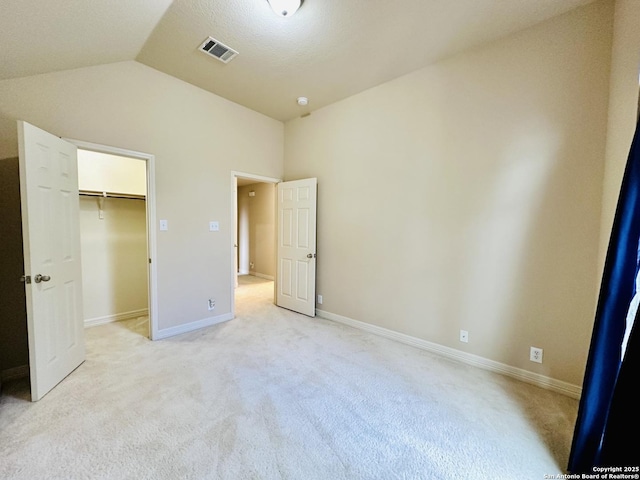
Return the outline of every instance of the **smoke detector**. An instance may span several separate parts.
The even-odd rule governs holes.
[[[302,96],[297,98],[297,104],[300,106],[304,106],[308,105],[308,98]]]
[[[221,61],[226,64],[236,56],[238,55],[238,52],[215,39],[209,36],[201,45],[199,49],[203,52]]]

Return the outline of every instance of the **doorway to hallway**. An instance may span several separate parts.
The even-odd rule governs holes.
[[[241,286],[261,284],[261,294],[266,296],[274,303],[274,283],[276,272],[276,193],[277,179],[266,179],[262,177],[237,175],[233,177],[234,185],[234,216],[235,223],[234,236],[234,304],[238,301],[243,301],[247,298],[241,294],[244,290]]]

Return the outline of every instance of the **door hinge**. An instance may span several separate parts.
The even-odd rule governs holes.
[[[23,275],[22,275],[20,279],[20,281],[25,283],[27,284],[31,284],[31,276]]]

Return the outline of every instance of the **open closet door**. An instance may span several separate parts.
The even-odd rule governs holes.
[[[85,352],[82,301],[82,279],[80,257],[79,207],[77,171],[77,150],[76,146],[20,120],[18,124],[19,142],[19,160],[25,275],[25,281],[31,391],[32,402],[39,400],[85,360]]]
[[[277,209],[278,217],[277,272],[276,305],[285,308],[310,316],[315,316],[316,264],[316,227],[317,193],[317,178],[311,178],[296,181],[282,182],[277,185]]]

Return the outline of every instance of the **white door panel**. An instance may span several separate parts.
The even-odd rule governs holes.
[[[27,281],[25,285],[27,302],[27,318],[31,391],[32,400],[36,402],[85,360],[80,253],[79,210],[77,175],[77,147],[25,122],[18,122],[19,140],[19,155],[25,274]]]
[[[234,229],[233,231],[234,239],[234,248],[233,252],[234,258],[233,274],[234,280],[234,288],[237,288],[239,286],[238,275],[239,266],[238,255],[239,254],[238,247],[238,240],[239,242],[238,233],[238,184],[237,177],[233,176],[233,196],[232,200],[233,208],[233,220],[232,224]]]
[[[310,316],[315,316],[316,249],[317,185],[317,179],[311,178],[288,182],[282,182],[278,184],[278,220],[277,301],[277,305]]]

